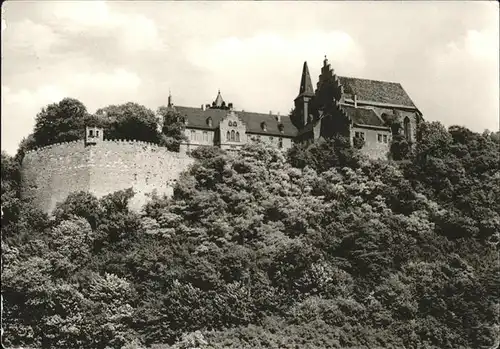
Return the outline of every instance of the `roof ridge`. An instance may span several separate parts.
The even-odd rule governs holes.
[[[365,78],[361,78],[352,76],[338,75],[339,78],[355,79],[360,80],[372,81],[388,83],[396,84],[401,85],[401,83],[400,82],[385,80],[373,79]]]

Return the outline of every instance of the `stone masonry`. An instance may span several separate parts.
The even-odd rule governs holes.
[[[105,140],[89,146],[83,140],[71,142],[54,144],[40,149],[27,152],[22,163],[22,190],[21,194],[23,198],[31,198],[36,206],[48,213],[52,212],[58,202],[63,202],[70,192],[87,191],[99,197],[124,189],[132,187],[136,193],[131,203],[132,209],[139,209],[148,199],[147,195],[155,190],[159,194],[171,195],[173,191],[173,185],[181,173],[195,161],[183,151],[178,153],[169,151],[165,148],[151,143],[136,141]]]

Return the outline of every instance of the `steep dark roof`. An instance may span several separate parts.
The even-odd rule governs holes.
[[[355,108],[352,106],[342,106],[342,108],[351,119],[353,123],[366,125],[377,126],[381,127],[385,126],[383,121],[376,113],[373,109],[365,108]]]
[[[315,95],[314,91],[309,71],[308,67],[307,62],[304,62],[299,91],[299,94],[297,98],[303,96],[307,96],[311,97]]]
[[[363,79],[339,76],[340,81],[344,88],[344,92],[348,94],[357,94],[357,99],[382,103],[402,105],[412,107],[416,107],[399,82],[398,83],[374,80]]]
[[[220,90],[219,90],[216,98],[214,102],[216,107],[221,107],[224,102],[224,101],[221,95]]]
[[[281,124],[283,124],[283,132],[282,134],[278,127],[279,123],[277,120],[278,115],[257,113],[242,111],[234,111],[237,116],[246,124],[247,129],[247,133],[252,133],[267,134],[279,136],[292,137],[297,134],[297,130],[287,115],[281,116]],[[199,108],[176,106],[175,110],[185,117],[187,117],[188,123],[187,128],[195,128],[208,129],[212,130],[218,128],[220,121],[231,111],[216,109],[209,109],[203,110]],[[208,125],[207,120],[210,116],[212,120],[212,128]],[[263,122],[265,122],[267,131],[263,131],[261,126]]]

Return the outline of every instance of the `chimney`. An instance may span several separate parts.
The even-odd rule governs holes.
[[[357,95],[355,94],[353,95],[354,107],[357,108]]]
[[[279,111],[277,114],[277,117],[276,118],[279,123],[281,122],[281,116]]]
[[[201,108],[201,110],[204,111],[205,109],[205,107],[202,103]]]
[[[269,114],[270,115],[272,115],[272,111],[270,109]]]

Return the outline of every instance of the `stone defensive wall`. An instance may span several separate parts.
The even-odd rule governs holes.
[[[30,198],[36,206],[48,213],[52,211],[58,202],[64,201],[70,192],[87,191],[99,197],[124,189],[132,187],[136,194],[131,202],[131,207],[138,210],[148,199],[148,194],[155,190],[158,194],[172,195],[174,182],[179,178],[180,173],[187,169],[194,161],[182,147],[179,153],[170,151],[165,148],[152,143],[138,141],[120,140],[104,140],[92,145],[86,145],[84,140],[54,144],[49,146],[26,152],[22,163],[21,180],[21,194],[23,198]]]

